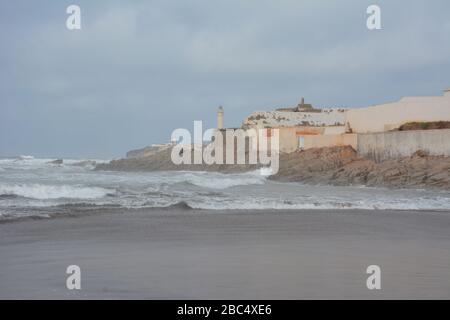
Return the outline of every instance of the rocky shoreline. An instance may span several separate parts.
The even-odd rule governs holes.
[[[286,182],[301,182],[305,184],[322,185],[361,185],[377,187],[408,188],[436,188],[450,191],[450,157],[438,156],[431,156],[419,151],[410,157],[377,163],[371,160],[359,157],[354,149],[350,147],[330,147],[313,149],[280,155],[280,169],[276,175],[270,176],[271,180]],[[116,160],[103,164],[98,164],[94,170],[131,171],[166,171],[173,170],[196,171],[214,171],[226,173],[243,172],[258,169],[260,165],[174,165],[170,159],[171,148],[163,148],[141,156],[135,153],[133,157]]]
[[[389,160],[378,163],[368,159],[358,157],[356,152],[350,147],[334,147],[330,148],[312,149],[306,151],[285,155],[280,162],[280,171],[272,179],[280,181],[296,181],[308,184],[355,185],[378,187],[409,188],[436,188],[450,190],[450,157],[438,156],[429,156],[419,151],[410,157],[393,160]]]

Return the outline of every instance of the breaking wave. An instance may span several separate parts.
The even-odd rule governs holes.
[[[200,187],[204,188],[213,189],[226,189],[231,187],[251,185],[260,185],[264,184],[266,179],[264,176],[254,173],[231,174],[213,173],[206,172],[194,173],[190,173],[186,172],[178,177],[174,177],[172,181],[174,183],[186,183]]]
[[[131,172],[97,171],[91,169],[102,160],[63,159],[63,164],[56,166],[48,163],[54,159],[27,158],[0,158],[0,220],[34,216],[39,217],[50,217],[87,212],[109,212],[115,210],[154,209],[181,210],[198,209],[219,211],[226,210],[334,210],[356,209],[379,210],[441,210],[450,211],[450,194],[444,191],[428,190],[409,190],[362,187],[309,186],[298,183],[284,183],[272,181],[266,177],[271,174],[270,168],[242,173],[228,173],[189,171]]]
[[[185,210],[189,210],[193,209],[193,207],[189,205],[186,201],[181,201],[174,204],[167,206],[161,208],[166,209],[172,209]]]
[[[0,185],[0,196],[4,197],[7,196],[18,196],[28,198],[41,200],[66,198],[67,199],[96,199],[104,197],[116,191],[97,187],[81,187],[65,185],[54,185],[32,184],[24,184],[22,185]]]
[[[33,160],[34,158],[34,156],[28,155],[22,155],[17,158],[19,160]]]
[[[93,169],[96,164],[104,163],[108,160],[96,159],[68,159],[46,158],[35,158],[32,156],[21,156],[13,158],[6,158],[0,159],[1,171],[5,169],[22,170],[33,170],[55,168],[55,164],[57,164],[58,164],[59,168],[71,168],[78,167],[82,168]],[[54,162],[58,161],[57,163]]]

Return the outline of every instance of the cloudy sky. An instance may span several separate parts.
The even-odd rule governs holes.
[[[140,1],[92,1],[17,0],[0,2],[0,157],[23,154],[57,157],[118,157],[130,149],[168,140],[174,128],[192,128],[194,120],[203,120],[206,127],[215,127],[216,108],[222,104],[225,109],[225,126],[239,126],[243,118],[252,111],[294,105],[303,97],[318,107],[356,107],[396,100],[407,95],[440,95],[442,89],[450,86],[450,2],[446,0],[367,1],[363,0],[166,0]],[[82,30],[70,32],[66,27],[66,7],[74,3],[81,7]],[[382,30],[369,31],[366,26],[366,9],[371,4],[378,4],[382,11]]]

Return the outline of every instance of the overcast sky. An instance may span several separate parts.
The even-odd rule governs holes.
[[[330,1],[304,0],[214,0],[92,1],[16,0],[0,1],[0,156],[25,154],[55,157],[118,157],[131,149],[169,140],[171,132],[176,128],[192,129],[194,120],[203,120],[206,127],[215,127],[216,110],[219,105],[225,106],[225,126],[238,127],[245,116],[254,111],[296,105],[302,96],[316,107],[356,107],[397,100],[406,95],[440,95],[443,88],[450,87],[450,0],[367,1],[363,0]],[[366,9],[371,4],[378,4],[382,11],[382,30],[369,31],[366,26]],[[81,7],[82,30],[70,31],[66,28],[66,7],[74,3]]]

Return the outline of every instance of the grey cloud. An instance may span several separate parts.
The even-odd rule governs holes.
[[[448,1],[377,1],[382,8],[383,30],[370,32],[365,27],[365,10],[372,1],[318,1],[270,0],[248,1],[237,0],[221,1],[192,0],[184,1],[80,1],[83,28],[79,33],[65,30],[65,9],[71,2],[40,1],[4,2],[0,4],[0,38],[2,46],[0,53],[0,103],[0,155],[31,153],[38,155],[71,156],[118,156],[128,149],[168,140],[172,129],[180,127],[191,128],[193,120],[204,120],[206,126],[214,126],[216,106],[225,105],[225,125],[238,126],[242,118],[252,111],[295,104],[302,95],[317,106],[359,106],[393,100],[405,95],[434,95],[450,84],[448,76],[450,69],[450,26],[447,15],[450,8]]]

